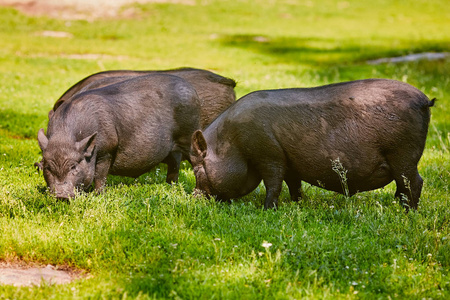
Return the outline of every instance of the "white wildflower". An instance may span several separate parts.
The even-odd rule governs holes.
[[[264,241],[262,245],[265,249],[266,247],[266,249],[271,247],[272,245],[272,243],[267,243],[269,242]]]

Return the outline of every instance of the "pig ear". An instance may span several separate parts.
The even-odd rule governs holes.
[[[38,133],[38,142],[41,149],[43,152],[47,148],[48,142],[48,138],[46,136],[44,132],[44,129],[41,128]]]
[[[76,146],[78,150],[78,151],[83,152],[85,157],[88,158],[92,156],[94,148],[95,148],[96,138],[97,132],[96,132],[93,134],[85,138],[79,142],[76,142]]]
[[[194,132],[192,139],[192,144],[194,151],[194,153],[198,156],[205,157],[207,152],[207,144],[205,139],[203,135],[201,130],[196,130],[198,131]]]
[[[54,111],[53,109],[49,111],[48,115],[48,119],[51,119],[52,115],[53,117]]]

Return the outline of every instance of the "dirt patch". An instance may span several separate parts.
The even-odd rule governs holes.
[[[28,15],[37,16],[48,16],[52,18],[56,18],[68,20],[76,20],[83,19],[92,20],[100,18],[104,18],[133,17],[135,13],[133,8],[125,9],[120,9],[125,5],[133,3],[174,3],[188,5],[194,5],[196,4],[195,0],[94,0],[33,0],[0,0],[0,6],[8,6],[13,7]]]
[[[0,262],[0,285],[12,285],[17,287],[22,286],[38,286],[42,285],[65,284],[72,282],[74,280],[88,277],[85,272],[71,268],[62,266],[54,266],[52,265],[42,266],[35,264],[28,264],[17,262],[12,263],[8,262]]]

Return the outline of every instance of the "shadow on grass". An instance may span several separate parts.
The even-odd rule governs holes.
[[[40,128],[46,127],[46,119],[42,115],[34,114],[26,114],[11,110],[0,110],[0,129],[7,131],[7,135],[13,138],[18,139],[31,139],[37,137],[37,133]]]
[[[107,182],[107,186],[113,187],[122,185],[127,186],[132,186],[138,184],[166,184],[167,169],[167,165],[164,163],[160,163],[150,171],[136,178],[114,175],[108,175]],[[192,169],[191,164],[187,161],[182,161],[180,165],[180,170],[178,182],[183,182],[190,181],[187,172]],[[195,186],[195,182],[191,184]]]
[[[278,62],[285,63],[291,63],[309,65],[315,66],[320,65],[326,65],[356,63],[378,58],[386,57],[399,56],[412,53],[425,52],[437,52],[448,51],[450,47],[448,41],[427,41],[422,43],[418,43],[407,40],[400,41],[400,45],[394,48],[385,41],[372,41],[371,44],[363,44],[358,40],[343,40],[327,38],[305,37],[307,38],[281,37],[272,37],[259,35],[243,34],[236,35],[226,35],[218,39],[225,46],[241,48],[271,56]]]

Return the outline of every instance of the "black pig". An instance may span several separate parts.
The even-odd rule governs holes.
[[[180,69],[149,71],[117,70],[113,70],[96,73],[89,76],[81,80],[66,91],[54,104],[53,111],[55,111],[63,102],[68,100],[75,95],[79,93],[90,89],[97,88],[122,81],[128,78],[152,74],[165,74],[174,75],[182,78],[189,82],[195,89],[201,102],[201,109],[200,122],[201,128],[205,128],[209,124],[221,113],[233,103],[236,99],[234,89],[236,85],[236,81],[206,70],[191,68],[180,68]],[[50,110],[49,117],[54,113]]]
[[[382,187],[395,180],[397,187],[396,196],[406,195],[411,208],[417,209],[423,181],[418,172],[417,165],[424,149],[430,116],[430,108],[434,104],[422,92],[408,84],[392,80],[369,79],[335,84],[313,88],[305,88],[257,91],[244,96],[222,114],[202,132],[197,130],[192,137],[191,159],[199,190],[224,200],[245,195],[255,189],[262,179],[266,187],[265,209],[276,207],[283,180],[287,183],[292,199],[296,201],[300,195],[301,181],[330,190],[349,195]]]
[[[96,191],[102,190],[108,174],[136,177],[148,172],[161,161],[168,165],[167,182],[177,181],[181,156],[189,156],[190,140],[193,132],[199,128],[200,101],[194,88],[186,81],[176,76],[161,74],[155,74],[134,78],[101,88],[80,93],[61,103],[49,121],[47,135],[40,129],[38,135],[39,145],[43,152],[43,167],[44,177],[51,192],[59,198],[73,197],[75,189],[89,189],[93,182]]]

